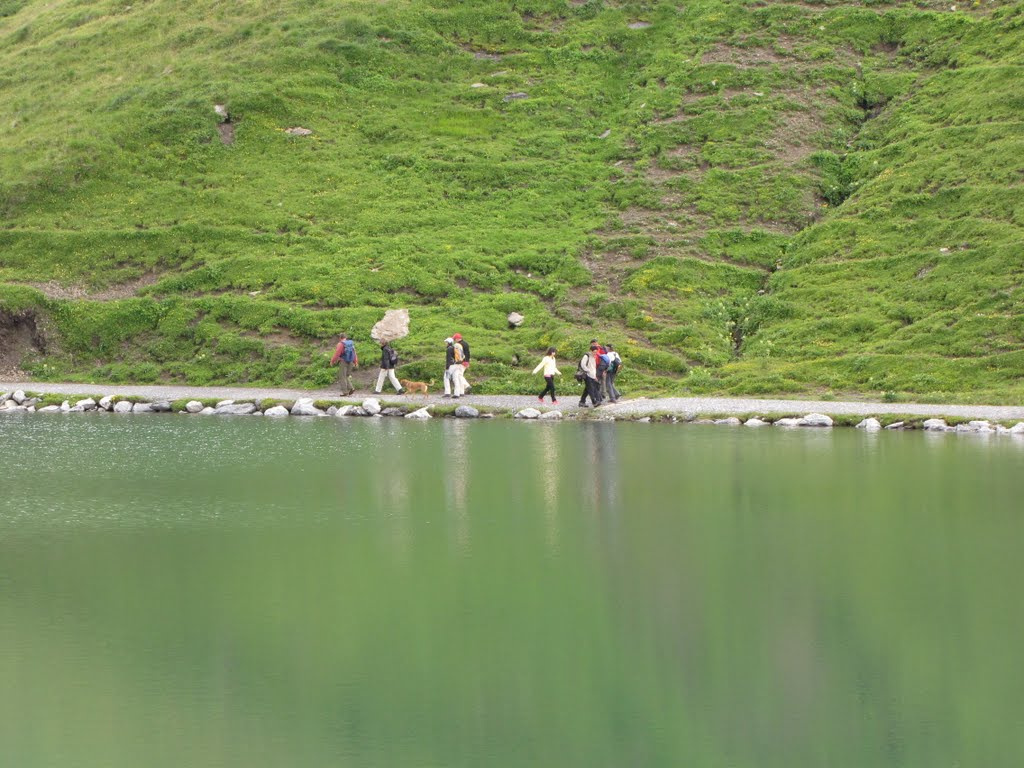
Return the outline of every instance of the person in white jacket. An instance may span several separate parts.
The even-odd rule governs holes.
[[[546,383],[545,389],[539,394],[539,401],[543,404],[545,395],[550,393],[552,404],[557,404],[557,399],[554,384],[554,375],[561,375],[556,365],[556,357],[557,351],[555,347],[549,347],[547,353],[533,371],[533,374],[542,373]]]

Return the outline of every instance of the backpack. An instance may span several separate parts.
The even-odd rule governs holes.
[[[389,358],[389,362],[392,368],[397,367],[399,359],[397,352],[393,348],[389,348],[388,352]]]
[[[456,363],[461,363],[464,361],[465,357],[464,351],[461,343],[456,342],[453,346],[454,355],[454,359]]]
[[[581,358],[577,365],[577,369],[574,375],[575,380],[579,382],[583,382],[587,376],[586,372],[583,367]]]
[[[617,372],[621,363],[621,358],[617,354],[613,354],[611,358],[609,365],[609,371],[613,373],[613,374]]]
[[[355,355],[354,343],[351,339],[344,340],[344,347],[342,355],[342,360],[349,363],[353,362]]]
[[[599,363],[602,367],[607,368],[611,365],[611,355],[606,352],[599,355]]]

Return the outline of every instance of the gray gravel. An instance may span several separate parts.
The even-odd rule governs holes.
[[[945,416],[999,421],[1024,420],[1024,406],[955,405],[863,402],[699,397],[695,398],[666,398],[621,400],[618,404],[601,406],[597,412],[616,417],[639,417],[656,413],[670,413],[689,416],[713,414],[762,415],[823,413],[833,415],[852,415],[875,416],[887,414],[901,414],[934,417]],[[260,400],[265,399],[293,400],[303,397],[323,399],[358,401],[373,395],[367,392],[358,392],[350,398],[343,398],[337,390],[305,390],[274,388],[163,386],[136,386],[69,383],[0,382],[0,391],[12,392],[19,389],[29,392],[56,393],[71,395],[111,395],[136,396],[151,400],[206,399]],[[399,401],[409,404],[465,404],[510,410],[539,405],[536,397],[507,395],[468,395],[458,400],[444,399],[438,395],[398,395],[386,392],[379,396],[382,401]],[[570,412],[578,410],[579,389],[574,387],[558,402],[557,409]],[[552,408],[547,401],[544,408]]]

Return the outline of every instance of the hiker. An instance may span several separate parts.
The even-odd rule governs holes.
[[[460,340],[459,333],[446,340],[446,368],[450,381],[452,392],[451,397],[455,399],[459,398],[464,394],[466,387],[464,376],[465,353],[464,348]]]
[[[586,398],[590,398],[592,408],[601,404],[601,397],[597,375],[597,361],[599,345],[595,342],[590,345],[590,351],[585,353],[578,364],[577,379],[584,383],[584,390],[580,397],[579,407],[586,407]]]
[[[398,356],[394,349],[390,346],[390,342],[383,342],[381,345],[381,358],[380,369],[375,388],[374,394],[381,394],[385,379],[388,378],[395,389],[398,395],[404,394],[404,390],[401,386],[395,374],[395,369],[398,363]]]
[[[330,362],[330,366],[339,365],[339,378],[342,395],[351,395],[355,392],[351,379],[351,373],[353,369],[358,369],[358,358],[353,341],[346,336],[343,332],[339,337],[339,342]]]
[[[470,364],[470,349],[467,341],[465,341],[460,333],[455,333],[452,337],[454,342],[461,344],[463,350],[464,358],[462,363],[463,369],[463,388],[465,394],[472,387],[465,378],[466,373]]]
[[[454,340],[451,336],[445,339],[446,350],[445,348],[445,361],[443,379],[444,393],[441,397],[448,398],[452,397],[452,388],[451,367],[455,364],[454,355]]]
[[[557,399],[554,384],[554,375],[561,375],[556,365],[556,357],[557,349],[554,347],[549,347],[546,354],[533,371],[533,375],[542,372],[547,387],[539,394],[539,401],[543,404],[545,395],[550,393],[552,404],[557,404]]]
[[[615,385],[615,381],[617,374],[621,367],[622,363],[621,357],[614,349],[613,345],[609,344],[606,347],[606,354],[609,358],[608,362],[608,366],[605,373],[605,385],[609,399],[614,403],[621,397],[621,394]]]

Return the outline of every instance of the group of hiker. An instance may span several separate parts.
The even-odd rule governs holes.
[[[619,399],[620,393],[616,386],[616,378],[622,364],[622,359],[611,344],[603,344],[592,338],[588,351],[579,360],[574,378],[585,386],[579,402],[579,407],[585,407],[588,399],[592,408],[607,401],[614,403]],[[443,378],[444,398],[460,398],[470,389],[464,375],[470,364],[470,346],[459,332],[445,339],[445,360]],[[380,343],[381,356],[380,367],[373,394],[381,394],[385,381],[389,380],[398,395],[406,393],[407,386],[426,395],[428,386],[422,382],[408,382],[398,379],[395,372],[399,362],[398,355],[389,341]],[[353,340],[341,333],[330,365],[340,365],[339,380],[342,395],[351,395],[355,391],[351,378],[352,371],[358,368],[359,363]],[[561,374],[557,366],[557,348],[550,347],[532,373],[543,375],[546,388],[537,396],[541,403],[548,395],[553,405],[558,403],[554,379]]]

